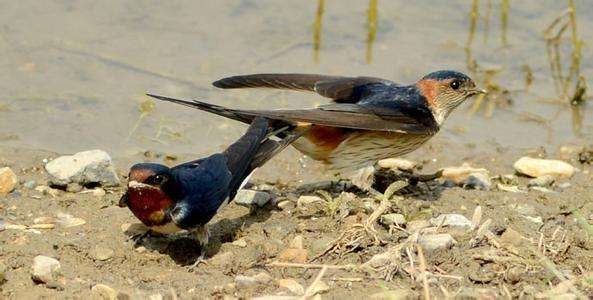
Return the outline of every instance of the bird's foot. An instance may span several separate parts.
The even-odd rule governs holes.
[[[208,263],[205,256],[206,255],[206,251],[203,246],[201,250],[199,256],[193,264],[188,267],[188,271],[191,272],[192,272],[201,264],[207,265]]]
[[[152,229],[151,231],[150,229],[145,232],[141,234],[137,235],[131,237],[131,239],[134,243],[134,246],[138,246],[141,245],[145,238],[153,236],[152,235]]]

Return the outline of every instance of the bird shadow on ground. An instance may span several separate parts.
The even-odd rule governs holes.
[[[157,233],[150,233],[143,237],[137,230],[129,230],[125,232],[133,241],[135,239],[134,248],[144,247],[144,248],[164,254],[169,255],[174,262],[181,266],[186,266],[191,265],[199,259],[200,253],[203,246],[189,233],[181,233],[169,235],[161,235]],[[233,219],[222,219],[208,226],[210,233],[210,238],[206,250],[205,260],[207,260],[218,253],[223,243],[234,241],[239,232],[247,228],[255,223],[265,222],[271,215],[272,206],[268,206],[254,210],[249,213]]]

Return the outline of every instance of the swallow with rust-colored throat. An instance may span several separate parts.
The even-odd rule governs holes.
[[[486,91],[477,88],[473,80],[461,72],[446,70],[430,73],[411,85],[399,85],[392,81],[373,77],[347,77],[307,74],[257,74],[228,77],[214,82],[214,86],[225,89],[246,88],[272,88],[315,92],[324,97],[332,99],[332,103],[309,109],[244,110],[227,108],[194,100],[183,100],[148,94],[152,97],[192,107],[246,123],[250,123],[256,117],[260,116],[273,120],[272,126],[276,128],[290,126],[290,130],[304,134],[292,144],[298,150],[304,154],[329,165],[334,170],[353,169],[372,164],[381,159],[400,156],[415,150],[437,133],[445,120],[454,109],[470,97]]]
[[[244,135],[224,151],[207,157],[181,164],[171,168],[156,163],[142,163],[132,166],[129,174],[127,190],[118,204],[122,207],[128,207],[139,220],[153,231],[167,234],[185,230],[191,232],[202,245],[198,262],[203,261],[209,236],[206,224],[227,204],[232,201],[238,191],[246,182],[252,172],[285,148],[298,137],[297,133],[285,133],[283,140],[273,140],[271,136],[283,131],[272,130],[267,119],[256,116]]]

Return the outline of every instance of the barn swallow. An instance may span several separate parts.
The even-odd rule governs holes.
[[[158,99],[185,105],[247,123],[257,116],[261,116],[271,119],[273,127],[292,126],[296,132],[302,132],[303,136],[294,142],[293,146],[302,153],[327,164],[333,169],[338,170],[359,168],[382,159],[404,155],[418,148],[437,133],[445,120],[453,110],[471,96],[486,92],[476,87],[473,80],[461,72],[446,70],[430,73],[411,85],[399,85],[392,81],[373,77],[346,77],[306,74],[260,74],[236,76],[220,79],[212,84],[217,87],[225,89],[246,88],[272,88],[315,92],[324,97],[332,99],[332,103],[309,109],[249,110],[231,109],[194,100],[188,101],[153,95],[148,95]]]
[[[169,234],[185,230],[193,234],[201,245],[199,262],[203,260],[209,237],[207,223],[227,204],[232,201],[238,191],[247,181],[251,173],[281,151],[297,138],[298,134],[286,134],[284,139],[277,141],[271,138],[279,131],[272,132],[267,119],[256,116],[244,135],[223,152],[200,159],[181,164],[171,168],[156,163],[140,163],[132,166],[129,174],[127,190],[119,202],[119,207],[128,207],[141,222],[155,232]]]

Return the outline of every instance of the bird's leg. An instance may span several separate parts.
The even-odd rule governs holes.
[[[208,229],[206,225],[202,225],[204,226],[199,226],[191,232],[192,234],[197,240],[200,244],[200,254],[196,261],[189,267],[189,270],[191,270],[198,266],[201,263],[207,264],[205,256],[207,251],[207,247],[209,240],[210,234]]]
[[[134,242],[134,246],[139,246],[144,239],[152,236],[152,231],[149,227],[149,229],[143,233],[139,235],[134,236],[131,238]]]

